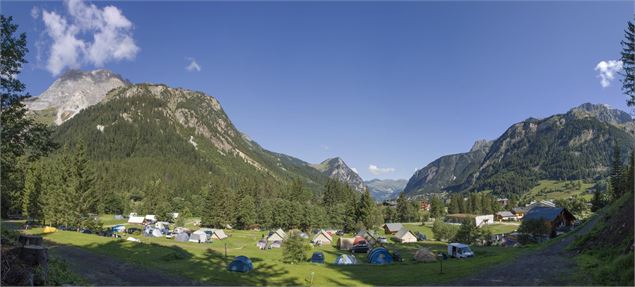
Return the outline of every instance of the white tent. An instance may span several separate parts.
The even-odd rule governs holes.
[[[225,233],[224,230],[220,229],[215,229],[211,231],[213,232],[212,233],[211,238],[213,239],[222,240],[228,237]]]
[[[282,241],[286,239],[287,237],[286,233],[281,229],[277,229],[276,231],[271,233],[267,239],[269,241]]]
[[[128,222],[128,223],[133,224],[142,224],[144,220],[144,217],[138,216],[130,216]]]
[[[316,244],[331,244],[332,242],[332,238],[330,234],[324,230],[319,230],[321,231],[317,233],[313,239],[312,242]]]
[[[162,232],[158,229],[155,228],[154,230],[153,228],[151,233],[153,237],[163,237],[163,236]]]
[[[393,240],[403,243],[412,243],[417,241],[417,239],[415,235],[405,227],[403,227],[393,236]]]
[[[202,233],[198,233],[194,232],[189,238],[189,242],[203,243],[207,241],[207,236],[204,232]]]
[[[146,215],[145,218],[147,220],[154,222],[158,221],[157,220],[155,215]]]

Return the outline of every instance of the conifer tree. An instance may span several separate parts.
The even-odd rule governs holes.
[[[366,229],[371,229],[375,224],[373,216],[375,205],[367,188],[362,195],[358,204],[357,213],[356,211],[357,218],[357,222],[362,224]]]
[[[623,48],[621,54],[621,59],[623,66],[623,71],[622,90],[624,94],[630,97],[627,101],[628,106],[635,106],[635,24],[629,21],[627,24],[627,28],[625,31],[625,39],[621,43]]]
[[[240,203],[238,206],[236,220],[237,227],[240,229],[244,229],[249,227],[255,223],[256,219],[256,210],[255,201],[253,197],[249,195],[245,195],[240,201]]]
[[[624,192],[623,187],[624,180],[623,179],[623,168],[621,158],[621,150],[619,144],[615,143],[612,162],[611,167],[610,175],[610,179],[613,195],[616,199],[620,197]]]

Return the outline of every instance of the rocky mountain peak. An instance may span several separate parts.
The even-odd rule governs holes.
[[[359,192],[363,192],[366,188],[363,180],[358,174],[348,167],[346,163],[339,157],[333,157],[325,160],[319,164],[312,166],[322,173],[333,179],[346,183],[354,189]]]
[[[593,117],[597,118],[599,121],[604,122],[609,124],[618,125],[625,124],[629,122],[633,121],[632,116],[626,112],[616,109],[604,104],[599,104],[585,103],[581,105],[570,110],[567,114],[567,116],[578,118]]]
[[[490,141],[483,139],[482,139],[475,141],[475,142],[470,150],[470,152],[472,152],[482,150],[486,150],[490,148],[493,142],[494,141]]]
[[[27,99],[24,103],[28,109],[45,118],[45,120],[58,125],[71,118],[84,109],[102,101],[110,90],[120,87],[130,85],[130,82],[119,75],[108,70],[103,69],[90,71],[71,70],[66,71],[61,77],[54,81],[52,85],[39,96]]]

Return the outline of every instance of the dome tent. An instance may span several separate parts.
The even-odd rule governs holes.
[[[414,255],[414,259],[417,261],[422,262],[435,262],[436,260],[436,255],[428,248],[423,247],[425,248],[419,248]]]
[[[335,264],[340,265],[348,265],[357,264],[357,259],[352,255],[344,254],[339,256],[338,256],[335,261]]]
[[[320,252],[314,252],[311,258],[311,262],[314,263],[320,263],[324,264],[325,262],[324,258],[324,253]]]
[[[244,256],[237,256],[228,266],[228,271],[235,272],[248,272],[252,270],[253,270],[253,265],[251,261],[248,257]]]
[[[175,240],[179,242],[185,242],[189,241],[190,237],[189,236],[186,232],[181,232],[176,235]]]
[[[375,264],[389,264],[393,262],[393,258],[386,248],[382,247],[378,247],[371,250],[368,256],[368,263]]]

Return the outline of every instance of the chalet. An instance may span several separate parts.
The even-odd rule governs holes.
[[[529,209],[530,208],[524,207],[514,207],[513,209],[512,207],[512,212],[516,217],[518,219],[522,219]]]
[[[404,226],[400,223],[387,223],[382,226],[385,232],[385,234],[388,234],[393,235],[400,231],[403,227]]]
[[[531,209],[527,212],[523,218],[523,221],[534,220],[542,220],[548,223],[551,228],[550,237],[555,237],[559,229],[567,228],[572,226],[576,218],[565,208],[553,207],[545,207],[539,206]]]
[[[430,203],[427,201],[421,201],[420,204],[420,210],[429,211],[430,211]]]
[[[505,207],[503,206],[507,206],[509,202],[509,199],[505,198],[497,198],[496,200],[499,205]]]
[[[512,212],[508,211],[500,211],[495,213],[495,220],[500,221],[517,221],[517,217]]]
[[[397,242],[404,243],[412,243],[417,242],[417,238],[416,237],[411,231],[407,229],[402,227],[393,237],[392,239]]]

